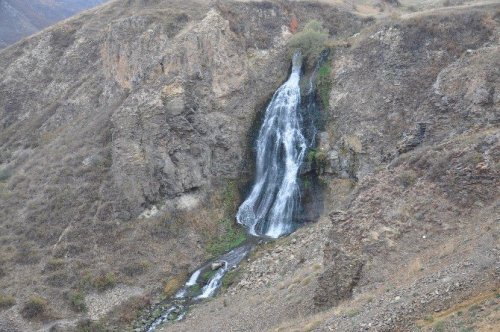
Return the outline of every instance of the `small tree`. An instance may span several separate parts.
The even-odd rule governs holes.
[[[306,24],[302,30],[291,37],[288,43],[289,48],[292,53],[297,49],[301,49],[303,55],[305,59],[308,63],[312,64],[314,61],[327,46],[327,42],[329,37],[328,31],[322,27],[322,23],[316,20],[311,20]]]

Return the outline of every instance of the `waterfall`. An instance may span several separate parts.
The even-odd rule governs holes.
[[[309,80],[309,86],[304,105],[301,106],[301,96],[299,84],[301,77],[302,58],[300,52],[295,52],[292,61],[292,70],[289,78],[274,94],[266,110],[256,143],[256,175],[254,184],[249,195],[239,208],[236,218],[239,223],[247,227],[250,234],[255,236],[275,238],[294,231],[295,220],[299,214],[299,206],[300,194],[298,176],[307,148],[315,145],[317,114],[319,110],[316,100],[315,80],[319,67],[329,53],[322,54]],[[172,298],[167,299],[145,317],[146,323],[143,331],[154,332],[159,326],[167,321],[181,320],[185,316],[189,305],[215,296],[221,286],[224,276],[232,269],[236,268],[255,246],[256,239],[250,240],[202,266],[198,268]],[[199,280],[201,274],[213,270],[212,262],[222,263],[208,280]],[[155,315],[159,311],[161,315]]]
[[[300,89],[299,84],[301,72],[302,58],[299,51],[294,54],[292,64],[292,71],[289,78],[275,93],[266,109],[263,123],[260,130],[256,144],[256,176],[254,185],[249,195],[239,208],[237,215],[237,221],[248,228],[250,234],[257,236],[266,236],[275,238],[293,231],[293,218],[299,203],[298,172],[307,148],[307,144],[301,129],[299,109],[300,103]]]

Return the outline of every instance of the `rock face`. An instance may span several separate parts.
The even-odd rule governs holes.
[[[493,192],[498,185],[497,169],[491,155],[498,155],[498,112],[500,105],[496,96],[500,86],[498,31],[498,18],[489,14],[490,7],[486,6],[480,9],[452,11],[437,15],[410,17],[397,23],[378,25],[366,30],[353,41],[353,47],[340,50],[332,62],[334,77],[331,95],[333,135],[325,132],[320,141],[326,156],[325,179],[342,177],[343,166],[350,160],[356,160],[354,173],[359,182],[348,205],[348,213],[330,213],[332,227],[325,246],[324,257],[325,270],[319,278],[319,286],[315,294],[315,303],[321,307],[337,305],[341,299],[348,298],[353,290],[359,294],[385,279],[390,279],[390,273],[398,274],[396,266],[404,259],[390,252],[409,251],[408,255],[430,247],[414,238],[438,237],[437,233],[453,229],[457,238],[465,235],[457,230],[473,223],[477,214],[485,217],[483,227],[488,228],[494,219]],[[408,329],[406,323],[393,321],[379,326],[390,329]],[[354,331],[356,326],[337,321],[331,327],[337,330]],[[442,264],[442,273],[449,273],[447,262]],[[435,243],[449,240],[444,233]],[[334,148],[348,143],[349,149]],[[465,24],[478,33],[471,34]],[[478,283],[474,275],[469,282]],[[488,238],[488,231],[479,232]],[[491,255],[491,249],[480,248],[487,251]]]
[[[324,307],[333,306],[337,304],[342,300],[349,298],[352,294],[352,290],[357,284],[360,278],[363,264],[362,260],[358,255],[350,254],[345,249],[341,247],[342,243],[340,240],[343,235],[336,232],[336,238],[330,237],[329,242],[325,243],[324,254],[324,260],[327,264],[325,270],[318,279],[319,287],[314,297],[315,305],[319,307]],[[344,212],[335,212],[331,214],[332,218],[336,222],[345,221]]]
[[[332,136],[333,145],[358,140],[360,149],[358,155],[359,163],[358,177],[373,173],[375,167],[390,160],[411,146],[419,145],[422,139],[430,144],[438,142],[477,126],[491,125],[496,117],[494,99],[497,71],[494,67],[493,53],[498,52],[497,45],[491,44],[495,39],[495,19],[484,12],[476,10],[456,12],[452,17],[433,15],[413,17],[397,22],[376,26],[351,39],[352,48],[339,48],[332,63],[334,76],[330,100],[333,122],[336,126]],[[469,84],[460,84],[467,74]],[[461,78],[450,83],[451,75]],[[420,126],[424,122],[426,126],[425,133]],[[417,139],[412,143],[411,135]],[[464,23],[471,27],[465,29]],[[473,35],[470,31],[478,31]]]

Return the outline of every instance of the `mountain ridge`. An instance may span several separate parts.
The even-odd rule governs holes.
[[[44,0],[0,0],[0,49],[4,48],[16,42],[21,39],[39,31],[57,22],[67,18],[81,11],[103,3],[106,0],[92,0],[88,1],[80,0],[54,0],[50,1]]]

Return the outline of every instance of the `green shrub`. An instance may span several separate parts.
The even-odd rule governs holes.
[[[71,306],[71,309],[75,311],[76,312],[84,312],[88,309],[87,308],[85,301],[85,295],[80,291],[70,291],[72,292],[68,293],[67,298]]]
[[[190,287],[189,286],[188,292],[189,296],[194,296],[200,293],[202,287],[197,283]]]
[[[322,23],[316,20],[312,20],[307,23],[302,30],[291,37],[288,43],[288,46],[292,54],[297,49],[301,49],[303,57],[308,61],[308,63],[312,64],[324,49],[327,48],[327,44],[329,36],[328,31],[322,27]]]
[[[3,309],[9,308],[15,304],[15,298],[12,296],[0,294],[0,310]]]
[[[29,300],[23,307],[21,311],[22,317],[26,319],[45,319],[48,315],[48,302],[44,298],[37,296],[32,296]]]
[[[97,290],[101,292],[114,287],[115,286],[117,282],[117,278],[116,274],[112,272],[109,272],[105,274],[101,274],[95,278],[92,282],[92,286]]]
[[[326,153],[321,151],[317,151],[316,149],[310,149],[307,156],[308,161],[312,163],[313,164],[313,168],[315,168],[318,173],[322,173],[322,172],[325,167],[327,163],[327,155]]]

